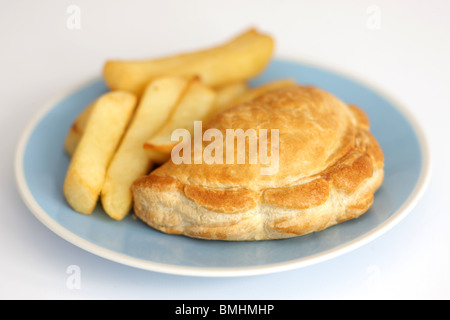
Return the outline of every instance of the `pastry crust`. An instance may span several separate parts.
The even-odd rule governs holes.
[[[261,176],[260,169],[266,165],[262,163],[251,164],[247,161],[243,164],[175,164],[170,160],[146,176],[136,180],[132,187],[135,214],[147,224],[165,233],[180,234],[195,238],[229,240],[262,240],[294,237],[321,230],[341,222],[358,217],[367,211],[372,205],[374,194],[383,181],[384,155],[378,143],[369,131],[369,121],[367,116],[360,108],[346,104],[331,94],[318,88],[295,85],[271,91],[255,99],[223,112],[210,121],[204,129],[215,128],[225,133],[226,129],[279,129],[279,168],[275,174]],[[209,144],[203,141],[203,148]]]

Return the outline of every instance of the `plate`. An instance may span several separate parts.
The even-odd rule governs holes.
[[[409,213],[424,191],[430,174],[430,156],[424,134],[416,122],[405,109],[371,86],[335,71],[286,59],[275,59],[260,76],[252,81],[252,86],[283,78],[294,78],[299,84],[315,85],[332,93],[347,103],[358,105],[367,112],[371,121],[371,131],[378,140],[385,154],[385,181],[375,196],[374,203],[370,210],[359,218],[339,224],[322,231],[290,239],[250,242],[234,242],[194,239],[178,235],[168,235],[153,229],[131,215],[121,221],[110,220],[99,205],[92,215],[83,215],[75,212],[67,204],[61,191],[70,159],[64,151],[63,144],[68,129],[81,110],[93,100],[108,90],[101,78],[94,79],[62,94],[45,105],[32,120],[21,137],[16,151],[15,170],[18,189],[29,210],[48,228],[71,243],[101,257],[130,266],[152,271],[183,275],[219,277],[256,275],[283,271],[310,265],[332,258],[364,245],[390,229]]]

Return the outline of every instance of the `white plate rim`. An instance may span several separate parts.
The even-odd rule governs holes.
[[[362,85],[381,96],[393,105],[406,119],[412,127],[417,136],[422,154],[422,166],[419,178],[415,187],[408,198],[399,209],[380,225],[356,239],[324,252],[310,256],[278,263],[257,266],[245,267],[216,268],[208,267],[192,267],[159,263],[132,257],[113,251],[92,243],[66,229],[51,218],[37,202],[27,185],[23,168],[23,160],[28,141],[35,128],[46,114],[60,101],[82,88],[100,79],[99,75],[64,90],[45,103],[31,119],[26,126],[18,141],[14,158],[14,171],[17,188],[26,206],[37,219],[52,231],[65,240],[93,254],[114,262],[149,271],[186,276],[211,277],[229,277],[252,276],[287,271],[316,264],[339,256],[361,247],[377,238],[391,229],[410,213],[422,196],[428,186],[432,169],[432,155],[426,134],[419,123],[409,110],[390,95],[374,85],[358,77],[321,63],[283,56],[276,56],[275,59],[309,66],[333,73]]]

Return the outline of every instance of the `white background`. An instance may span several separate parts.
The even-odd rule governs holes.
[[[1,133],[0,226],[0,298],[7,299],[432,299],[450,299],[450,235],[449,182],[450,52],[450,2],[446,0],[421,1],[349,0],[343,1],[231,0],[129,1],[46,0],[36,1],[0,0],[0,129]],[[259,276],[232,278],[200,278],[163,274],[136,269],[100,258],[61,239],[38,221],[24,205],[16,189],[13,167],[15,149],[20,135],[37,110],[55,94],[100,74],[104,61],[109,58],[132,58],[153,57],[201,48],[225,41],[250,26],[254,26],[273,35],[276,40],[276,53],[329,66],[360,78],[380,88],[405,106],[419,121],[430,141],[433,153],[433,173],[427,190],[413,211],[394,228],[370,243],[349,253],[325,262],[291,271]],[[71,289],[66,286],[66,268],[71,265],[80,266],[81,289]],[[81,9],[81,29],[71,30],[65,25],[69,16],[66,10],[72,3]],[[371,13],[366,10],[373,4],[380,10],[380,29],[372,29]]]

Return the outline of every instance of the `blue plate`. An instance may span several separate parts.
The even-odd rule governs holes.
[[[290,239],[254,242],[209,241],[162,233],[151,228],[130,215],[122,221],[112,220],[105,214],[100,206],[89,216],[74,212],[65,201],[62,190],[65,175],[70,160],[63,148],[66,133],[76,117],[84,107],[108,90],[102,79],[95,79],[53,100],[42,109],[25,130],[17,148],[16,159],[16,178],[19,191],[32,213],[50,229],[73,244],[100,256],[124,264],[148,270],[176,274],[203,276],[239,276],[260,274],[297,268],[326,260],[349,251],[369,242],[399,222],[413,207],[423,192],[429,177],[430,163],[428,148],[423,135],[415,122],[404,109],[370,87],[341,74],[313,66],[287,60],[274,60],[262,75],[252,81],[254,86],[276,79],[293,78],[299,83],[318,86],[334,94],[345,102],[357,105],[366,111],[371,121],[371,131],[378,140],[385,154],[385,181],[376,194],[372,209],[359,218],[337,225],[320,232]]]

